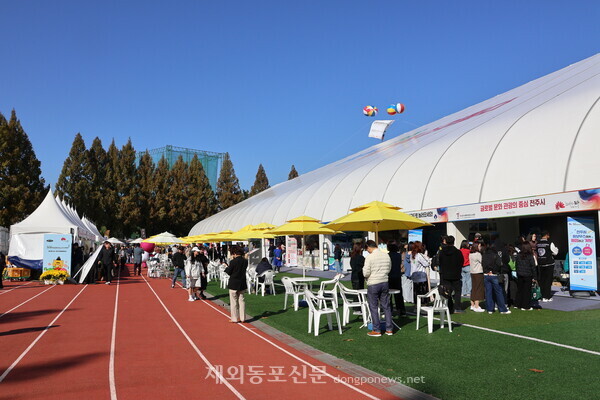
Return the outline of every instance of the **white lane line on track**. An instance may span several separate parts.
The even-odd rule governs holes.
[[[116,337],[116,330],[118,310],[119,291],[120,285],[120,272],[117,278],[117,285],[115,301],[115,306],[114,310],[112,331],[111,344],[110,354],[109,369],[109,383],[111,400],[117,400],[116,386],[115,375],[115,359]]]
[[[147,285],[148,286],[164,309],[195,351],[220,381],[228,387],[238,399],[245,400],[242,394],[241,394],[232,386],[230,382],[225,379],[219,371],[215,368],[194,343],[169,310],[143,275],[141,275]]]
[[[263,340],[295,359],[305,364],[310,367],[314,370],[333,379],[334,382],[342,384],[355,391],[363,395],[368,398],[375,400],[379,400],[379,398],[368,393],[342,380],[335,376],[330,374],[322,368],[318,367],[288,351],[265,337],[255,332],[254,330],[247,327],[243,324],[237,324],[249,332]],[[202,303],[209,306],[229,319],[231,317],[225,313],[217,308],[213,305],[207,300]]]
[[[0,318],[16,309],[30,301],[39,296],[45,292],[55,287],[54,285],[53,285],[48,288],[18,305],[9,310],[4,313],[0,315]]]
[[[82,292],[86,289],[88,285],[86,284],[73,298],[63,309],[47,326],[36,338],[27,348],[26,350],[22,352],[20,356],[8,367],[0,377],[0,382],[2,382],[6,377],[16,366],[35,345],[43,336],[50,328],[70,306]]]
[[[536,338],[517,334],[503,331],[500,331],[488,328],[462,323],[457,323],[453,322],[456,326],[460,325],[472,328],[500,334],[514,337],[528,340],[551,345],[568,349],[578,351],[595,355],[600,356],[600,352],[590,350],[586,349],[554,342]]]
[[[6,291],[4,291],[0,292],[0,295],[3,295],[8,293],[18,288],[29,285],[29,284],[33,283],[33,281],[29,281],[29,282],[22,285],[20,285]]]

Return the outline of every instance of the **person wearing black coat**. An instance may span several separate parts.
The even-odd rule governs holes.
[[[395,242],[389,242],[387,245],[388,253],[391,260],[391,269],[388,276],[388,283],[389,289],[397,289],[401,291],[393,296],[396,310],[398,315],[405,316],[406,312],[402,290],[402,256],[399,252],[400,248]]]
[[[520,308],[523,310],[531,310],[530,304],[531,302],[531,295],[532,283],[537,280],[537,270],[531,245],[528,242],[521,245],[521,251],[516,257],[517,287],[517,295],[515,301],[515,307]]]
[[[237,246],[233,246],[231,250],[232,257],[233,257],[225,271],[230,276],[228,286],[230,297],[230,303],[231,317],[230,322],[234,323],[241,322],[245,322],[245,304],[244,293],[247,288],[246,277],[246,272],[248,265],[248,261],[245,259],[243,250]]]
[[[501,314],[510,314],[511,312],[507,307],[504,298],[504,293],[499,282],[499,276],[501,272],[503,262],[497,251],[485,243],[481,248],[482,254],[482,265],[484,276],[485,296],[486,308],[489,314],[493,314],[496,303]]]
[[[77,277],[84,262],[84,258],[83,249],[79,246],[78,242],[73,244],[72,257],[72,261],[71,263],[73,267],[72,266],[71,274],[73,277]]]
[[[110,242],[105,241],[103,247],[99,253],[98,258],[98,262],[101,266],[105,282],[108,286],[111,282],[112,276],[112,270],[115,265],[116,267],[116,255],[112,247]]]
[[[462,277],[462,270],[464,262],[464,257],[461,252],[454,246],[455,238],[451,235],[446,237],[446,245],[442,247],[439,253],[439,264],[441,284],[453,290],[453,296],[449,299],[448,306],[451,313],[462,313],[463,311],[461,307]]]
[[[355,290],[364,289],[364,276],[362,271],[364,266],[365,261],[365,257],[362,255],[363,247],[360,243],[355,243],[352,250],[350,259],[352,288]]]

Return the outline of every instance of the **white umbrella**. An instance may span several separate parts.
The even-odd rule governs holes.
[[[157,235],[151,237],[147,239],[143,240],[143,242],[159,244],[167,244],[184,243],[184,241],[178,238],[174,235],[168,232],[164,232]]]
[[[142,242],[143,240],[142,238],[139,238],[135,239],[129,242],[132,244],[138,244]]]
[[[123,242],[113,237],[110,238],[106,240],[112,244],[124,244]]]

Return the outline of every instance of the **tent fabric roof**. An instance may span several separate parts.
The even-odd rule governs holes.
[[[323,167],[277,185],[196,224],[188,235],[194,235],[227,229],[236,230],[245,225],[266,222],[279,225],[298,215],[308,215],[324,221],[330,221],[346,214],[354,207],[375,200],[386,202],[411,211],[600,187],[600,177],[594,172],[600,170],[600,158],[594,154],[600,145],[600,53],[589,58],[414,130],[403,134]]]
[[[77,215],[74,210],[67,211],[67,206],[57,198],[55,199],[50,189],[45,198],[35,211],[22,221],[11,226],[11,235],[29,233],[71,233],[71,228],[80,237],[91,239],[95,239],[96,234],[91,231]]]

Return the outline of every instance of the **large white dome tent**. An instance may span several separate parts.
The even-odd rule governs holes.
[[[590,200],[578,191],[600,188],[600,158],[595,155],[600,143],[600,55],[596,55],[485,101],[286,182],[281,183],[251,198],[198,223],[191,230],[189,235],[221,231],[226,229],[237,230],[246,225],[264,222],[279,225],[296,216],[307,215],[326,221],[330,221],[348,213],[351,208],[375,200],[391,203],[432,222],[481,218],[480,214],[464,210],[498,211],[498,207],[512,210],[513,202],[490,204],[510,199],[524,198],[513,203],[515,208],[526,203],[530,213],[539,205],[529,197],[556,194]],[[584,209],[598,209],[594,204],[588,203]],[[562,197],[561,203],[572,204]]]

